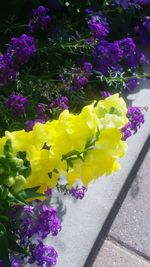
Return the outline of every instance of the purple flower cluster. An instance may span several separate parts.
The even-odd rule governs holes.
[[[37,215],[36,223],[35,221],[34,225],[36,233],[38,233],[39,237],[44,238],[46,238],[47,235],[50,234],[53,236],[55,236],[60,232],[61,228],[61,224],[60,220],[57,215],[56,209],[52,208],[48,208],[46,205],[42,204],[39,207]]]
[[[41,267],[45,266],[50,267],[55,265],[57,260],[57,256],[58,256],[56,251],[53,247],[49,246],[43,244],[42,240],[46,238],[50,234],[55,237],[61,230],[61,222],[57,215],[56,209],[48,207],[42,202],[37,200],[33,204],[32,206],[23,206],[17,205],[13,208],[12,215],[12,226],[13,232],[18,238],[19,245],[26,250],[29,251],[29,255],[25,257],[24,261],[25,261],[31,264],[35,264],[35,266],[39,266]],[[20,265],[11,265],[14,267],[20,267]]]
[[[133,39],[134,38],[128,37],[123,39],[118,41],[120,49],[121,48],[123,52],[123,57],[132,56],[130,55],[135,54],[136,50],[136,45]]]
[[[42,104],[44,103],[39,103],[37,106],[37,118],[33,120],[27,120],[25,123],[25,128],[27,132],[32,130],[34,126],[36,123],[40,123],[44,124],[49,118],[50,117],[46,114],[45,109],[46,105]]]
[[[107,75],[108,71],[111,69],[115,71],[121,71],[123,70],[124,62],[125,62],[128,68],[133,68],[137,67],[140,63],[145,63],[147,65],[148,61],[145,57],[144,53],[140,51],[137,51],[136,46],[133,39],[128,37],[121,40],[116,41],[112,42],[108,42],[107,40],[103,40],[98,43],[95,47],[93,51],[94,59],[94,65],[95,69],[105,75]]]
[[[33,208],[32,206],[31,208],[27,206],[24,207],[24,217],[22,222],[20,226],[20,238],[23,243],[26,243],[28,238],[30,238],[36,234],[39,238],[43,239],[47,237],[47,235],[52,234],[50,235],[55,236],[60,232],[61,228],[61,224],[60,220],[57,215],[56,209],[54,208],[48,208],[45,204],[41,204]]]
[[[132,91],[136,89],[139,83],[139,80],[136,78],[129,78],[125,83],[126,89],[130,91]]]
[[[39,103],[37,106],[37,114],[38,118],[46,122],[47,121],[49,117],[48,116],[45,112],[45,107],[46,107],[43,103]]]
[[[81,188],[77,187],[72,187],[70,191],[69,189],[69,194],[73,196],[74,198],[79,199],[83,199],[85,195],[86,191],[87,193],[87,187],[86,189],[83,185]]]
[[[62,96],[60,97],[55,99],[55,101],[53,101],[50,105],[50,107],[51,109],[58,108],[58,107],[62,110],[68,109],[68,102],[69,102],[67,97],[66,96]]]
[[[39,118],[38,118],[34,120],[27,120],[25,123],[25,129],[27,132],[31,131],[36,123],[40,123],[44,124],[45,122],[46,121]]]
[[[104,99],[112,95],[110,92],[106,91],[100,91],[100,94],[102,97]]]
[[[7,53],[3,55],[0,55],[0,83],[1,85],[5,85],[15,80],[16,78],[17,72],[19,68],[18,69],[18,65],[22,65],[27,63],[29,60],[31,56],[32,58],[35,54],[36,50],[35,45],[34,38],[29,36],[25,34],[24,34],[19,37],[13,37],[8,47]]]
[[[150,31],[150,17],[148,16],[143,18],[145,19],[144,20],[143,25],[149,33]]]
[[[93,67],[91,63],[87,61],[81,60],[83,66],[80,68],[72,68],[68,71],[60,76],[60,78],[62,81],[62,82],[66,84],[66,90],[79,90],[87,85],[89,81],[89,77],[93,74]]]
[[[25,114],[26,108],[27,103],[28,105],[28,99],[22,95],[11,94],[7,99],[5,103],[8,109],[10,109],[15,115],[19,116]]]
[[[57,261],[57,257],[58,255],[56,251],[53,247],[46,245],[44,245],[40,240],[39,242],[36,246],[35,244],[32,251],[32,256],[30,257],[28,262],[37,266],[43,267],[50,267],[55,266]]]
[[[17,259],[13,257],[10,257],[10,259],[11,267],[21,267],[21,262]]]
[[[98,43],[95,47],[93,52],[94,58],[94,65],[95,69],[105,75],[107,74],[109,69],[115,67],[113,66],[117,66],[123,57],[123,51],[119,45],[119,42],[117,41],[111,43],[106,40],[102,40],[102,41]],[[119,66],[118,67],[119,69]]]
[[[73,84],[73,89],[78,90],[84,87],[88,84],[88,78],[84,76],[78,76],[74,79]]]
[[[92,16],[88,22],[88,26],[94,37],[95,38],[96,38],[100,40],[106,38],[109,33],[109,29],[101,22],[101,17],[99,16]]]
[[[149,62],[149,61],[145,56],[145,54],[141,51],[137,51],[133,54],[132,54],[126,58],[126,62],[128,67],[131,68],[135,68],[140,64],[145,63],[143,64],[148,64]]]
[[[19,260],[14,258],[14,256],[13,258],[11,255],[10,260],[11,267],[21,267],[21,264]],[[0,259],[0,267],[5,267],[5,266],[4,262]]]
[[[83,72],[84,70],[86,74],[91,75],[92,73],[93,66],[92,65],[90,62],[84,61],[83,64]]]
[[[149,0],[113,0],[112,3],[113,4],[117,6],[119,6],[123,8],[123,9],[127,9],[131,7],[139,8],[141,4],[145,4],[148,3]]]
[[[125,140],[132,135],[134,135],[138,130],[144,122],[144,115],[141,110],[141,108],[137,107],[129,107],[128,109],[127,116],[129,120],[129,121],[121,130],[121,131],[123,135],[123,140]]]
[[[27,63],[31,57],[35,56],[36,51],[35,42],[34,38],[33,37],[26,34],[23,34],[19,37],[13,37],[10,42],[8,46],[7,53],[3,55],[0,55],[0,85],[5,85],[15,80],[18,69],[18,65],[23,65]],[[28,26],[28,30],[30,33],[34,33],[36,26],[39,26],[43,31],[47,29],[48,26],[51,21],[51,16],[47,15],[48,9],[43,6],[39,6],[37,9],[33,9],[32,12],[33,18],[30,19]]]
[[[0,87],[2,84],[2,86],[11,82],[16,79],[17,71],[18,69],[16,64],[13,58],[11,57],[10,53],[7,53],[3,55],[0,55]]]
[[[51,21],[51,17],[46,13],[50,10],[49,9],[44,7],[45,6],[40,6],[36,9],[33,9],[32,12],[32,17],[29,21],[28,27],[28,31],[31,33],[34,33],[37,28],[39,28],[43,31],[47,30],[48,27]]]
[[[22,65],[26,64],[29,60],[31,56],[32,57],[34,56],[36,51],[34,38],[25,34],[23,34],[19,37],[14,37],[12,38],[10,43],[8,47],[8,51],[17,62]]]

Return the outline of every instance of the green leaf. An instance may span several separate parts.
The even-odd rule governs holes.
[[[0,222],[4,223],[8,223],[9,219],[8,217],[4,215],[0,215]]]
[[[18,193],[19,196],[26,200],[26,199],[40,197],[45,196],[45,195],[41,193],[37,193],[36,191],[40,188],[40,186],[36,186],[38,187],[29,188],[22,191]]]
[[[27,255],[27,251],[20,246],[18,245],[16,241],[17,237],[14,236],[16,235],[14,235],[10,232],[8,232],[8,248],[13,251],[16,252],[20,253],[21,254]]]
[[[0,259],[2,259],[3,263],[4,261],[5,267],[11,267],[9,258],[8,249],[8,245],[7,232],[5,227],[1,222],[0,225]]]
[[[25,199],[23,197],[16,193],[12,194],[13,193],[9,193],[8,198],[9,206],[16,204],[25,205],[26,205]]]
[[[11,157],[13,155],[12,152],[13,154],[12,148],[12,144],[10,139],[8,139],[5,144],[4,147],[4,153],[7,157]]]

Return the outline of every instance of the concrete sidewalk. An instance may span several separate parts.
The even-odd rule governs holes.
[[[105,241],[104,242],[94,262],[93,267],[150,267],[150,149],[149,149],[139,169],[128,193],[114,221]],[[150,142],[148,142],[146,146],[150,146]]]

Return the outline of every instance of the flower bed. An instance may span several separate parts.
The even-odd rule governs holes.
[[[137,132],[140,127],[144,122],[143,107],[127,107],[123,99],[117,94],[124,90],[134,90],[139,80],[150,76],[142,72],[142,64],[148,64],[148,59],[137,45],[137,40],[142,40],[143,43],[147,42],[149,35],[149,17],[146,16],[149,8],[149,1],[119,1],[104,1],[100,4],[88,1],[83,4],[73,1],[48,1],[46,6],[42,6],[40,2],[35,6],[29,1],[14,4],[12,0],[8,11],[4,5],[3,14],[10,14],[10,20],[6,20],[2,14],[3,35],[1,48],[3,52],[0,56],[0,74],[1,96],[0,100],[1,112],[0,167],[0,195],[1,203],[0,226],[1,231],[0,244],[3,248],[0,252],[1,266],[24,266],[28,263],[37,266],[52,266],[56,265],[58,255],[54,247],[44,244],[43,240],[49,235],[56,236],[61,230],[61,222],[54,205],[47,207],[45,198],[51,198],[51,192],[55,187],[58,191],[78,199],[82,199],[87,191],[88,184],[94,181],[103,175],[108,175],[120,169],[120,165],[117,160],[125,154],[126,148],[126,139]],[[20,18],[20,8],[24,8],[23,15]],[[136,16],[140,13],[140,21]],[[126,29],[123,36],[122,29]]]

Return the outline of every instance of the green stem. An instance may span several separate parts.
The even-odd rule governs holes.
[[[131,78],[138,78],[136,79],[141,78],[146,78],[150,77],[150,74],[142,74],[144,75],[140,75],[136,76],[138,75],[133,76],[135,75],[123,77],[115,77],[109,76],[104,78],[107,80],[113,81],[114,80],[121,81],[125,81]],[[102,80],[98,79],[96,80],[92,80],[88,82],[90,83],[98,83]]]

